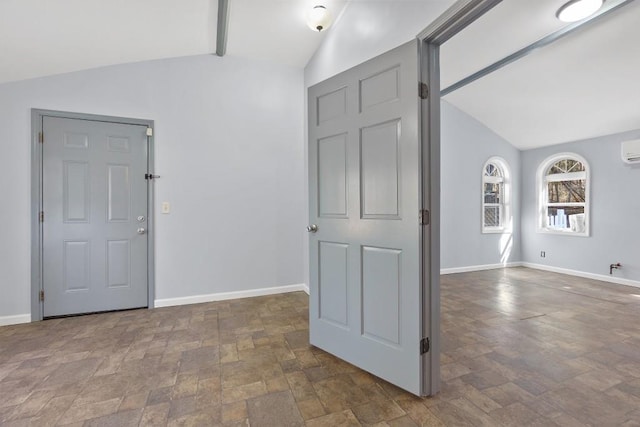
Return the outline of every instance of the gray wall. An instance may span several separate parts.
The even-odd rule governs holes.
[[[443,100],[441,118],[441,269],[495,264],[520,261],[521,253],[520,222],[520,151],[478,121],[447,102]],[[494,156],[502,157],[509,164],[512,181],[512,199],[511,210],[513,221],[512,233],[496,234],[482,234],[482,205],[481,182],[483,166],[488,159]]]
[[[394,48],[413,39],[433,21],[455,2],[454,0],[436,0],[426,1],[404,0],[392,1],[354,1],[348,2],[335,24],[327,33],[322,43],[305,68],[305,83],[308,87],[335,75]]]
[[[633,132],[569,143],[532,150],[524,151],[522,155],[522,213],[523,261],[594,274],[609,275],[609,264],[616,262],[623,263],[623,268],[614,272],[615,277],[633,280],[640,280],[640,165],[631,166],[622,162],[620,141],[640,138],[640,130]],[[536,185],[535,178],[538,166],[549,156],[563,152],[572,152],[582,156],[589,162],[591,183],[590,200],[590,218],[591,230],[590,237],[584,237],[546,234],[536,232]],[[546,258],[540,258],[540,251],[546,251]]]
[[[156,122],[156,172],[163,177],[156,182],[156,298],[163,299],[303,283],[304,180],[303,135],[304,112],[303,97],[303,70],[236,58],[207,55],[123,65],[0,85],[0,194],[3,206],[0,210],[0,317],[30,313],[30,108],[39,108],[150,119]],[[162,216],[159,207],[163,200],[172,204],[172,214]]]

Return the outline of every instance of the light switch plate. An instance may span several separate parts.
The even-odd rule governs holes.
[[[164,214],[169,214],[171,209],[170,203],[168,202],[162,202],[161,208],[161,212]]]

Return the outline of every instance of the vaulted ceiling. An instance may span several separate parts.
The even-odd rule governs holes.
[[[443,98],[472,116],[520,149],[527,149],[619,133],[640,128],[640,80],[637,76],[640,69],[640,1],[629,2],[606,15],[583,26],[578,30],[448,95]],[[567,25],[555,19],[555,12],[566,0],[541,0],[531,1],[505,0],[478,21],[445,44],[441,48],[442,68],[442,88],[446,87],[469,75]],[[609,0],[604,4],[623,3],[619,0]]]
[[[640,80],[637,76],[640,64],[640,2],[636,0],[562,39],[447,95],[445,99],[483,123],[517,147],[526,149],[621,132],[640,128]],[[163,58],[214,53],[216,46],[217,0],[0,0],[0,83],[123,63]],[[485,16],[444,45],[441,50],[443,88],[567,25],[556,19],[555,12],[567,0],[504,0]],[[227,54],[274,62],[303,68],[322,41],[325,34],[309,31],[304,22],[304,14],[315,2],[308,0],[230,0]],[[348,2],[387,1],[400,5],[402,1],[431,1],[427,0],[323,0],[337,18]],[[625,0],[605,0],[607,4]]]
[[[123,63],[155,59],[213,53],[216,49],[218,1],[211,0],[0,0],[0,83]],[[227,53],[231,55],[272,61],[303,68],[323,39],[324,33],[311,32],[305,24],[304,15],[315,3],[310,0],[230,0]],[[346,0],[322,0],[337,17],[345,4]]]

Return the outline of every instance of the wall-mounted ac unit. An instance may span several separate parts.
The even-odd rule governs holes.
[[[622,142],[622,160],[626,163],[632,164],[635,163],[640,163],[640,139],[634,140],[626,141]]]

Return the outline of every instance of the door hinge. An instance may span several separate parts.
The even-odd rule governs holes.
[[[41,211],[39,213],[39,220],[41,223],[44,222],[44,213],[45,212]]]
[[[146,132],[146,136],[150,136],[149,137],[153,136],[153,128],[149,127],[147,127]]]
[[[44,136],[43,132],[39,132],[38,135],[38,139],[39,143],[43,143],[44,141]]]
[[[147,173],[145,175],[145,179],[147,180],[151,180],[156,179],[161,177],[159,175],[155,175]]]
[[[419,213],[419,217],[420,225],[429,225],[430,221],[430,214],[429,210],[425,209],[421,209]]]
[[[430,341],[428,337],[427,338],[423,338],[420,342],[420,354],[422,355],[427,353],[430,349]]]
[[[39,301],[44,301],[45,299],[45,297],[44,290],[40,290],[39,293]]]
[[[422,82],[419,82],[419,97],[422,99],[427,99],[429,95],[429,88],[427,84]]]

